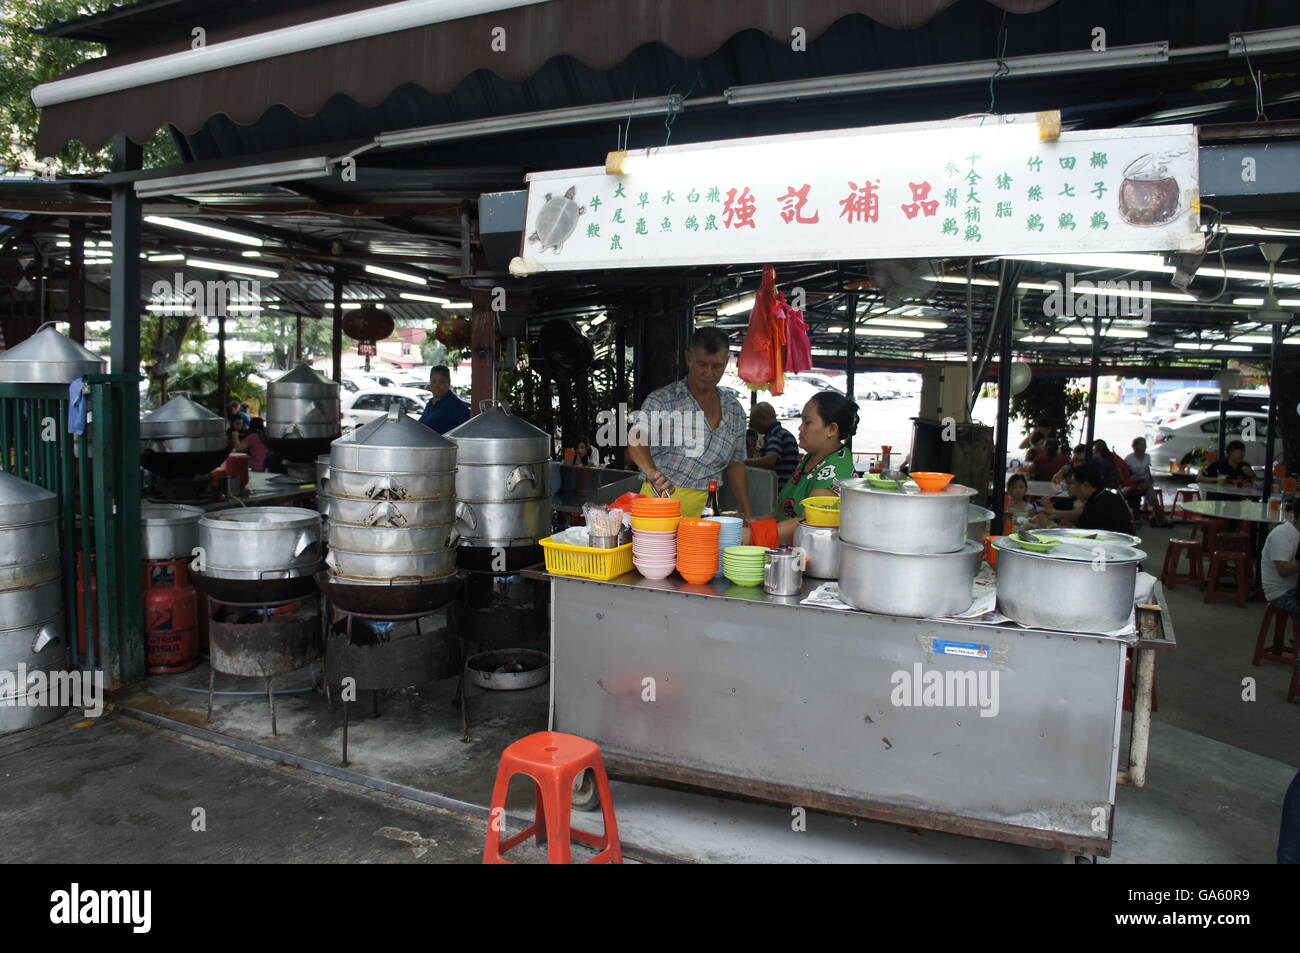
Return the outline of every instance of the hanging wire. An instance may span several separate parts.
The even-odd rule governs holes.
[[[995,58],[997,66],[989,81],[989,90],[990,100],[987,112],[993,115],[996,111],[996,96],[994,88],[995,81],[1001,77],[1009,74],[1011,70],[1004,60],[1008,36],[1006,25],[1007,13],[1004,9],[997,41],[995,45],[997,50]]]
[[[1255,94],[1256,122],[1269,121],[1264,109],[1264,102],[1262,88],[1262,71],[1255,70],[1251,62],[1245,33],[1238,34],[1246,61],[1248,73],[1254,86]]]
[[[705,86],[702,74],[697,68],[696,76],[687,92],[678,99],[673,99],[672,94],[676,84],[671,85],[668,91],[669,100],[668,111],[664,121],[666,133],[664,147],[667,147],[671,139],[673,125],[678,114],[682,111],[687,100],[693,93],[698,86]]]

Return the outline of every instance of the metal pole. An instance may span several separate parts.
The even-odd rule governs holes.
[[[224,313],[218,313],[217,318],[217,379],[219,412],[224,416],[228,416],[227,408],[230,398],[228,390],[228,384],[226,362],[226,327]]]
[[[1010,427],[1009,407],[1011,392],[1011,371],[1014,322],[1009,316],[1003,323],[998,379],[998,427],[995,447],[993,488],[990,505],[994,513],[993,530],[1000,529],[1004,505],[1006,478],[1005,470]],[[1002,262],[1002,280],[1006,281],[1007,262]],[[991,320],[996,322],[999,316],[996,312]]]
[[[1217,450],[1219,460],[1226,459],[1226,445],[1227,441],[1226,424],[1227,405],[1230,399],[1230,392],[1226,399],[1220,389]],[[1227,369],[1227,359],[1221,359],[1221,371]],[[1270,390],[1273,382],[1270,378]]]
[[[69,225],[69,233],[70,247],[69,252],[68,297],[67,315],[70,327],[69,335],[72,340],[84,346],[85,340],[84,294],[84,255],[85,223],[79,219],[71,219]]]
[[[332,375],[335,382],[341,382],[341,366],[343,346],[342,342],[343,298],[343,291],[346,282],[342,272],[336,267],[332,279],[333,303],[331,341],[332,339]]]
[[[1090,365],[1090,380],[1087,409],[1086,432],[1086,438],[1085,443],[1088,448],[1088,454],[1090,459],[1092,445],[1095,438],[1095,423],[1097,396],[1096,394],[1100,353],[1101,335],[1101,322],[1100,315],[1094,315],[1093,322],[1093,334]]]
[[[626,363],[627,313],[621,309],[617,318],[615,341],[615,395],[614,400],[616,414],[621,414],[628,401]],[[618,443],[616,435],[617,446],[615,463],[620,469],[626,466],[626,448]]]
[[[1272,329],[1272,339],[1270,353],[1270,395],[1264,436],[1266,447],[1264,483],[1262,499],[1266,502],[1271,495],[1273,480],[1274,448],[1274,437],[1277,431],[1277,423],[1280,419],[1276,403],[1277,360],[1282,338],[1282,328],[1280,323],[1274,323]]]
[[[851,402],[854,398],[854,381],[856,366],[856,331],[858,300],[858,294],[854,292],[849,295],[846,306],[848,311],[846,357],[847,388],[846,393]],[[850,460],[852,459],[853,445],[853,440],[851,436],[846,442]]]
[[[491,307],[491,288],[470,288],[471,309],[471,349],[472,391],[471,414],[480,413],[481,401],[496,398],[495,369],[495,348],[496,332],[495,313]]]
[[[303,351],[302,342],[303,317],[300,314],[295,321],[295,338],[294,357],[291,363],[294,366],[302,360]]]

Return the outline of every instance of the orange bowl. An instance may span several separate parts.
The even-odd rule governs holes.
[[[702,584],[713,579],[716,574],[717,568],[716,561],[712,566],[705,568],[694,568],[678,566],[678,573],[688,582],[694,584]]]
[[[912,472],[910,476],[923,492],[940,492],[955,478],[953,474],[933,472]]]
[[[682,518],[679,525],[679,533],[700,538],[720,538],[721,523],[707,520]]]

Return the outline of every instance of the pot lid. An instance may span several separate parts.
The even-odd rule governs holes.
[[[1146,553],[1130,546],[1099,540],[1080,540],[1076,542],[1064,542],[1044,552],[1032,552],[1021,547],[1015,541],[1014,536],[1002,536],[991,541],[996,549],[1034,558],[1076,563],[1127,564],[1139,562],[1146,558]]]
[[[0,354],[0,381],[19,383],[68,383],[85,374],[102,373],[107,366],[105,360],[56,330],[53,323],[47,323],[30,337]]]
[[[58,506],[56,494],[6,472],[0,471],[0,525],[15,525],[35,522],[51,518],[57,515]]]
[[[1107,545],[1122,545],[1135,548],[1141,543],[1141,539],[1134,535],[1113,531],[1061,527],[1038,530],[1032,530],[1036,536],[1059,539],[1063,541],[1076,542],[1089,547],[1097,541]]]
[[[140,507],[141,522],[147,526],[162,526],[196,524],[207,512],[200,507],[181,504],[145,504]]]
[[[225,421],[221,418],[184,395],[179,395],[141,419],[141,436],[152,437],[174,435],[204,434],[210,432],[221,434],[225,429]]]
[[[385,448],[397,448],[421,450],[456,450],[455,443],[406,415],[394,403],[386,414],[339,438],[332,446],[349,445],[378,449]]]
[[[338,395],[339,385],[311,367],[308,363],[303,362],[267,385],[268,399],[275,396],[303,396],[314,393]]]
[[[492,401],[482,401],[481,412],[445,435],[460,446],[459,461],[463,463],[500,463],[502,454],[517,463],[536,462],[549,459],[551,439],[547,433],[510,413],[508,405]]]
[[[897,489],[883,489],[875,487],[864,477],[845,480],[836,480],[835,485],[836,490],[864,493],[885,497],[903,498],[911,500],[942,500],[949,501],[960,498],[967,498],[975,495],[977,490],[957,484],[949,484],[943,490],[936,492],[925,492],[913,483],[902,483]]]

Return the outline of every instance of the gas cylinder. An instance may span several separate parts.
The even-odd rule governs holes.
[[[197,593],[188,581],[187,556],[178,560],[150,561],[144,564],[144,611],[147,673],[152,674],[181,673],[193,667],[198,660]]]

